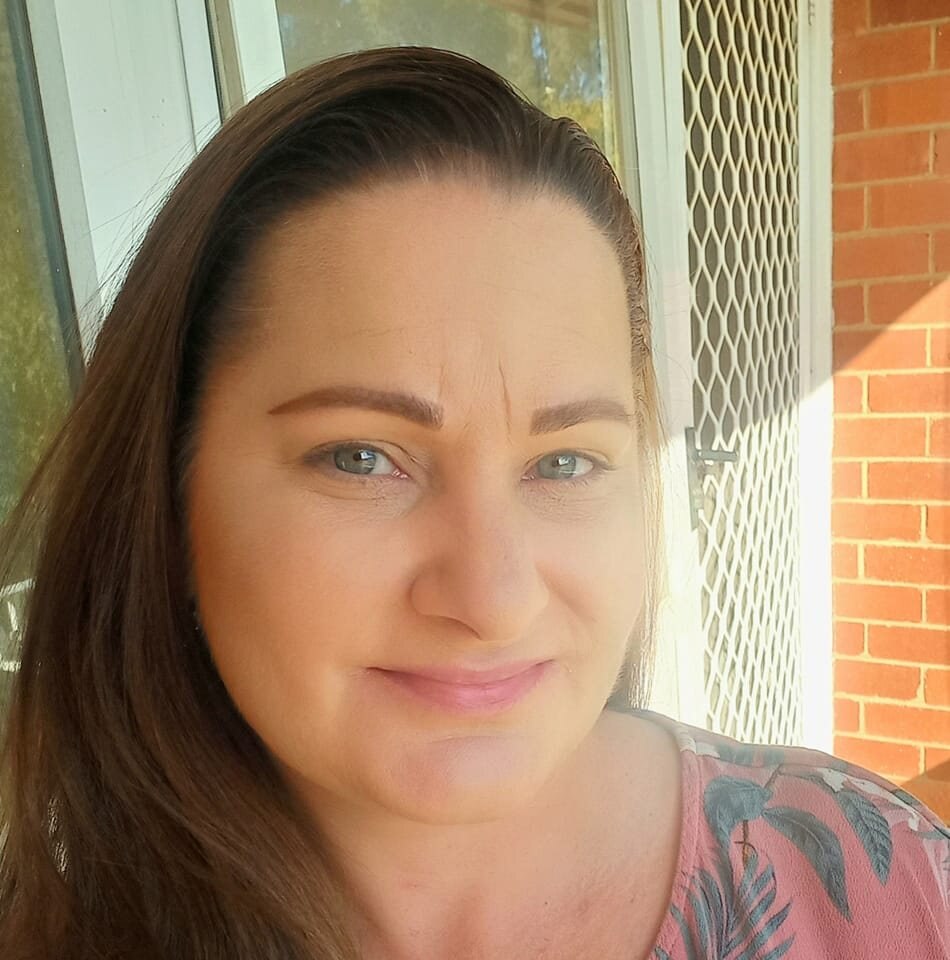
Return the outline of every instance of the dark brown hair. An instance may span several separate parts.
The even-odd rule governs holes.
[[[263,960],[356,957],[347,932],[346,902],[332,864],[279,778],[269,755],[231,703],[192,616],[184,506],[196,419],[209,365],[240,342],[241,320],[225,306],[252,248],[282,217],[321,198],[381,180],[448,175],[483,178],[503,190],[552,192],[571,199],[613,244],[626,279],[648,523],[648,559],[655,574],[659,525],[657,457],[659,429],[639,232],[619,183],[603,154],[575,122],[543,115],[492,71],[463,56],[425,48],[403,47],[345,55],[294,74],[271,88],[227,121],[185,172],[147,232],[103,326],[77,399],[10,518],[0,550],[0,585],[25,568],[32,578],[2,754],[0,885],[0,954],[5,960],[91,958]],[[653,579],[624,677],[618,678],[615,701],[641,706],[647,690],[656,593]]]

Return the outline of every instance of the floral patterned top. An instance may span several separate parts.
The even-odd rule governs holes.
[[[645,709],[636,714],[665,726],[675,737],[682,755],[682,830],[672,901],[650,960],[779,960],[945,960],[950,957],[950,830],[918,800],[874,773],[819,751],[802,748],[749,745],[678,722]]]

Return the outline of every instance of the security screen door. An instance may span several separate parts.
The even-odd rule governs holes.
[[[647,236],[668,233],[658,247],[659,294],[666,320],[668,383],[685,377],[690,383],[670,391],[672,439],[684,444],[685,505],[690,521],[689,549],[698,557],[698,622],[693,650],[681,650],[679,665],[703,714],[692,717],[712,729],[747,740],[781,743],[802,742],[804,730],[800,472],[800,412],[803,399],[801,249],[802,150],[800,141],[801,37],[808,34],[796,0],[662,0],[655,4],[630,4],[639,12],[631,27],[640,159],[649,163],[647,137],[669,169],[642,177],[666,187],[661,199],[642,191]],[[644,94],[655,93],[644,110]]]
[[[801,736],[802,672],[799,583],[798,412],[800,397],[798,58],[797,0],[682,0],[680,34],[685,62],[683,75],[690,272],[692,280],[691,324],[694,372],[694,452],[691,459],[703,580],[701,595],[706,703],[710,724],[717,730],[748,739],[793,743]],[[716,451],[729,451],[735,462],[720,460]]]

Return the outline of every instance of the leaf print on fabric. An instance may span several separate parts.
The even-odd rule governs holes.
[[[791,947],[794,936],[788,936],[777,943],[773,943],[789,913],[791,902],[787,903],[779,910],[771,912],[776,898],[776,882],[773,867],[769,864],[760,872],[758,855],[752,855],[737,887],[729,858],[720,851],[717,859],[716,876],[702,868],[689,883],[686,900],[688,915],[674,904],[670,909],[679,929],[686,960],[779,960]],[[654,951],[654,960],[670,960],[670,954],[657,947]]]
[[[888,808],[897,811],[902,811],[905,815],[894,821],[888,820],[892,827],[897,822],[907,822],[913,831],[919,830],[923,808],[915,798],[900,789],[893,787],[883,787],[850,771],[840,771],[828,768],[819,768],[818,772],[826,784],[836,792],[850,786],[864,794],[884,801]]]
[[[890,827],[886,819],[870,800],[853,790],[844,789],[834,795],[837,802],[862,844],[874,871],[882,885],[886,884],[890,871],[893,853],[893,843]]]
[[[887,788],[849,771],[845,773],[827,768],[818,768],[817,771],[829,792],[837,799],[842,793],[857,792],[865,796],[881,800],[875,807],[887,823],[889,832],[893,839],[896,827],[905,826],[923,847],[924,855],[931,868],[938,887],[946,904],[950,902],[950,874],[946,861],[950,861],[949,830],[911,794],[892,786]]]
[[[821,770],[806,768],[801,770],[792,765],[787,765],[775,773],[812,783],[833,798],[850,824],[861,843],[875,873],[882,884],[886,884],[890,871],[893,854],[893,840],[888,820],[866,796],[846,785],[837,771],[827,771],[833,774],[831,784],[822,774]]]
[[[760,817],[790,840],[810,862],[835,906],[849,920],[850,911],[845,882],[845,864],[841,845],[834,832],[811,813],[791,807],[779,806],[769,808],[765,805],[772,795],[772,790],[750,781],[722,775],[709,782],[704,795],[704,811],[707,822],[724,855],[728,857],[729,842],[733,831],[739,823],[747,824]],[[748,858],[749,846],[743,840],[743,857]],[[770,778],[770,783],[782,771],[777,767]]]
[[[877,784],[849,773],[843,773],[829,769],[819,769],[818,772],[827,786],[836,793],[851,786],[865,794],[884,800],[887,807],[882,811],[892,831],[895,824],[906,822],[910,830],[918,834],[919,839],[933,840],[942,837],[950,840],[950,828],[928,816],[926,809],[916,797],[899,788],[884,789]]]
[[[717,738],[715,742],[705,741],[698,744],[698,751],[703,755],[712,756],[725,762],[741,766],[758,767],[766,767],[781,764],[785,755],[782,748],[764,744],[747,744],[731,741],[724,737]]]
[[[740,822],[754,820],[761,816],[766,802],[772,797],[772,791],[752,781],[722,775],[709,782],[704,794],[704,811],[707,822],[722,847],[726,850],[733,830]]]
[[[925,809],[923,805],[916,797],[900,788],[896,788],[893,792],[894,796],[919,813],[923,813]],[[950,839],[950,828],[945,824],[939,822],[931,825],[935,828],[926,834],[921,834],[921,836],[930,839],[934,838],[934,835]]]
[[[788,838],[805,856],[813,867],[832,901],[845,918],[850,919],[850,909],[845,884],[845,863],[840,843],[834,832],[811,813],[789,807],[773,807],[762,812],[763,819]]]

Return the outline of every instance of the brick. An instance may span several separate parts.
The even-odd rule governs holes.
[[[947,0],[870,0],[870,27],[877,27],[940,19],[948,16]]]
[[[877,703],[865,704],[865,727],[869,734],[913,741],[940,744],[950,743],[950,710]]]
[[[929,778],[938,780],[950,781],[950,748],[928,747],[925,750],[925,768]]]
[[[950,372],[874,375],[868,378],[868,407],[871,412],[890,413],[902,412],[911,413],[942,413],[950,409]]]
[[[926,455],[927,421],[922,418],[898,418],[838,416],[834,424],[833,456],[837,458],[909,457]]]
[[[934,148],[933,165],[933,171],[935,175],[950,176],[950,129],[936,130],[934,135],[935,139]],[[950,38],[950,28],[946,32],[948,38]]]
[[[833,272],[835,281],[871,279],[893,276],[924,274],[929,271],[929,236],[922,233],[908,233],[897,235],[871,236],[856,236],[846,235],[835,238]]]
[[[852,232],[863,229],[865,225],[865,196],[863,187],[855,188],[834,188],[833,193],[833,203],[832,214],[833,232],[838,233]]]
[[[943,665],[950,662],[950,632],[939,629],[916,626],[891,626],[875,624],[869,624],[867,628],[867,648],[870,656],[876,659],[900,661],[913,663]]]
[[[834,652],[839,655],[856,656],[865,652],[865,624],[858,622],[835,620],[834,625]]]
[[[934,233],[933,239],[934,247],[934,268],[937,273],[950,273],[950,231],[940,231]]]
[[[865,30],[869,27],[868,10],[868,0],[838,0],[832,5],[833,17],[833,35],[837,37],[852,34],[861,30]]]
[[[886,777],[905,779],[915,776],[920,772],[921,758],[921,748],[912,744],[893,743],[866,738],[836,736],[834,740],[834,752],[836,756]]]
[[[892,299],[897,299],[901,312],[893,319],[893,323],[903,328],[919,326],[931,327],[938,326],[950,326],[950,282],[939,282],[930,279],[921,281],[897,282],[891,284],[871,285],[868,295],[869,307],[869,316],[872,299],[877,300],[876,307],[880,316],[880,293],[875,290],[877,286],[894,288],[895,292]],[[900,286],[908,288],[901,298]]]
[[[950,820],[950,783],[937,779],[932,779],[925,769],[921,774],[907,781],[902,785],[903,789],[914,797],[943,821]]]
[[[924,683],[924,696],[926,703],[938,706],[950,706],[950,669],[931,668],[925,672]]]
[[[834,701],[834,729],[836,733],[846,733],[857,732],[860,728],[860,705],[858,701],[851,699],[835,696]]]
[[[945,417],[932,420],[930,425],[929,446],[929,454],[934,457],[950,459],[950,417]]]
[[[903,546],[895,547],[870,544],[865,547],[865,575],[868,579],[913,584],[941,586],[950,582],[950,550],[942,547],[917,547]]]
[[[950,24],[943,24],[936,30],[935,47],[935,65],[937,69],[950,69]]]
[[[903,504],[876,504],[861,502],[832,502],[832,537],[870,541],[894,540],[919,541],[921,524],[921,508],[915,505]]]
[[[930,589],[925,591],[926,619],[927,624],[950,626],[950,590]]]
[[[833,585],[834,613],[836,617],[855,619],[868,619],[912,623],[920,623],[923,611],[923,599],[921,591],[913,587],[856,583],[838,583]]]
[[[837,414],[854,414],[861,413],[863,409],[863,397],[864,387],[861,378],[856,376],[837,375],[833,378],[834,394],[834,409]]]
[[[920,462],[885,462],[868,464],[868,492],[872,499],[911,501],[941,501],[950,500],[950,461]]]
[[[873,331],[856,331],[850,330],[834,331],[834,370],[872,370],[879,371],[924,368],[927,364],[927,331],[912,329],[893,329],[886,328]]]
[[[863,287],[859,285],[852,285],[844,286],[836,285],[833,289],[833,305],[835,326],[859,324],[864,322],[865,316]]]
[[[938,544],[950,544],[950,506],[941,506],[930,504],[926,506],[926,534],[929,541]]]
[[[875,325],[891,325],[896,323],[925,322],[911,309],[925,297],[932,288],[932,281],[898,281],[870,285],[868,289],[868,320]]]
[[[834,668],[834,690],[838,692],[864,697],[877,697],[886,699],[913,700],[917,698],[922,672],[916,667],[887,664],[856,660],[837,659]]]
[[[834,499],[854,499],[862,496],[862,471],[861,464],[850,462],[846,463],[834,462],[832,466],[832,494]]]
[[[858,575],[858,548],[855,544],[843,543],[832,543],[832,579],[856,579]]]
[[[950,217],[950,179],[884,184],[871,186],[869,203],[870,215],[869,223],[872,228],[888,228],[946,223]]]
[[[835,142],[833,158],[833,179],[835,184],[856,183],[920,176],[930,172],[930,133],[925,130],[893,134],[865,136],[855,138],[839,139]]]
[[[878,85],[869,88],[868,126],[873,129],[950,122],[950,74],[936,74],[926,77]]]
[[[950,327],[940,329],[932,329],[929,334],[930,338],[930,360],[929,365],[934,368],[950,368]]]
[[[930,65],[931,31],[929,27],[916,26],[904,29],[859,35],[846,35],[836,38],[834,46],[833,77],[836,86],[874,79],[899,77],[926,71]]]
[[[864,89],[850,89],[836,92],[834,96],[834,131],[836,135],[860,132],[864,127],[864,111],[865,93]]]

